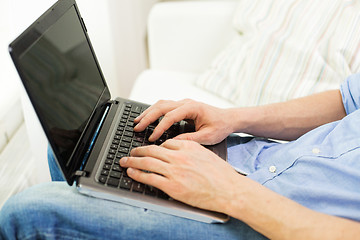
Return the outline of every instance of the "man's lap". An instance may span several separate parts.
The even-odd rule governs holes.
[[[173,216],[105,200],[89,197],[78,193],[75,187],[70,187],[64,182],[52,182],[33,187],[11,198],[0,211],[0,237],[7,239],[6,233],[16,238],[23,239],[55,238],[64,239],[84,238],[89,239],[208,239],[263,239],[265,238],[240,221],[232,218],[227,224],[206,224]]]
[[[35,186],[11,198],[0,211],[0,238],[11,239],[11,235],[16,239],[40,239],[44,238],[71,239],[77,238],[86,239],[204,239],[266,239],[239,220],[233,219],[224,224],[207,224],[181,218],[120,203],[89,197],[78,193],[75,187],[68,186],[63,177],[55,161],[52,151],[49,148],[48,157],[50,170],[53,182]],[[234,136],[228,139],[228,144],[237,145],[248,141],[251,139]]]

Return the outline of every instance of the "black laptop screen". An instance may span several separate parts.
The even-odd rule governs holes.
[[[54,151],[63,170],[69,167],[70,163],[69,160],[84,130],[106,87],[91,49],[74,5],[69,10],[47,29],[41,35],[19,58],[18,64],[21,69],[24,84]]]

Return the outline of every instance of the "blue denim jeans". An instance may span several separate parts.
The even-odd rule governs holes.
[[[49,164],[52,178],[54,181],[32,187],[12,197],[3,207],[0,212],[0,239],[158,239],[204,239],[208,240],[215,239],[266,239],[261,235],[239,220],[231,218],[229,222],[222,224],[208,224],[156,212],[119,203],[90,197],[79,194],[74,186],[70,187],[64,181],[50,151],[49,154]]]

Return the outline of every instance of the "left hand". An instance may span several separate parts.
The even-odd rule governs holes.
[[[219,212],[224,211],[224,207],[232,198],[233,188],[236,184],[236,180],[240,177],[230,165],[214,153],[197,143],[192,141],[169,139],[160,146],[152,145],[136,148],[131,151],[131,156],[120,159],[120,166],[128,168],[127,172],[130,177],[135,180],[155,187],[165,192],[173,198],[187,204],[201,208]],[[150,173],[141,171],[142,170],[150,171]]]

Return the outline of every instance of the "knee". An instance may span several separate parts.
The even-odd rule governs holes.
[[[44,225],[44,219],[48,220],[54,205],[52,197],[49,197],[48,191],[53,192],[58,186],[52,183],[48,183],[33,187],[32,187],[10,198],[0,210],[0,238],[9,239],[22,239],[26,236],[35,236],[38,228]]]
[[[32,217],[32,212],[36,212],[36,216],[47,210],[47,205],[50,200],[49,196],[46,196],[50,189],[57,187],[50,183],[45,184],[41,184],[37,186],[32,187],[24,191],[13,196],[6,202],[1,210],[0,218],[0,222],[4,223],[11,219],[21,219],[24,221],[31,221],[30,217]]]
[[[30,223],[35,220],[35,215],[33,214],[38,205],[38,201],[36,201],[36,195],[27,194],[25,193],[21,193],[10,198],[4,205],[0,211],[0,238],[7,239],[21,239],[21,236],[25,236],[29,233],[23,234],[24,230],[28,228],[29,224]]]

